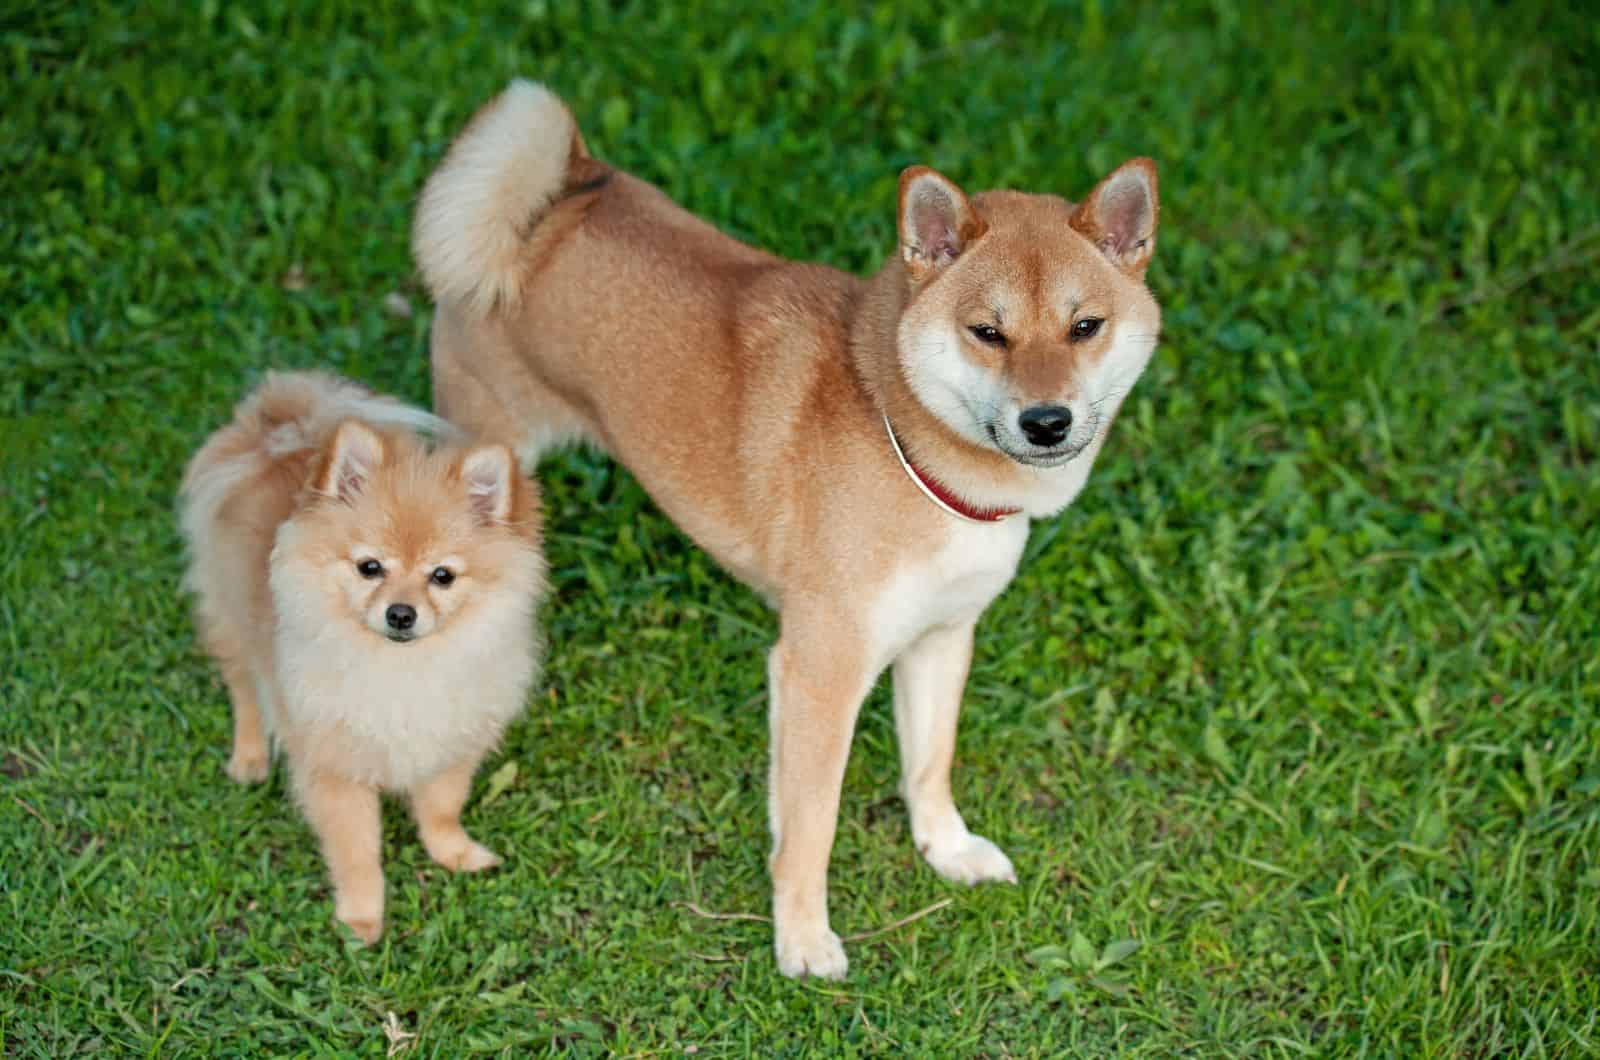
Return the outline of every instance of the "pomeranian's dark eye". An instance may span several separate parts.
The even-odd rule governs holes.
[[[359,561],[356,565],[358,572],[365,578],[372,579],[381,577],[384,573],[384,569],[381,563],[373,558]]]
[[[1079,320],[1074,323],[1071,330],[1071,335],[1074,340],[1080,340],[1092,337],[1099,331],[1103,323],[1103,318],[1086,317]]]
[[[982,342],[988,345],[1002,347],[1006,345],[1006,338],[999,330],[989,324],[978,324],[968,328],[974,336]]]
[[[452,584],[457,576],[449,569],[441,566],[434,569],[431,576],[431,580],[437,585],[443,587],[447,587]]]

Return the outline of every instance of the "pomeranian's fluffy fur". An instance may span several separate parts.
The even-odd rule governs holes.
[[[537,493],[503,445],[425,444],[416,431],[452,440],[456,430],[441,419],[327,374],[273,374],[236,408],[233,421],[212,436],[189,463],[180,495],[180,524],[191,549],[188,585],[197,597],[197,620],[203,644],[220,665],[234,711],[234,742],[226,772],[239,783],[261,781],[269,770],[269,735],[286,753],[295,795],[321,842],[335,892],[336,916],[366,942],[378,939],[383,923],[379,793],[386,790],[407,796],[429,856],[449,869],[475,872],[500,860],[466,834],[458,820],[476,768],[523,706],[541,651],[533,614],[545,587]]]

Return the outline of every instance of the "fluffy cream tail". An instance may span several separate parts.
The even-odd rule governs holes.
[[[555,200],[564,185],[576,137],[575,121],[561,100],[542,85],[516,79],[467,124],[423,189],[414,224],[412,249],[425,281],[438,302],[458,305],[476,316],[514,307],[520,296],[524,272],[523,247],[532,222]]]
[[[462,436],[458,428],[444,419],[334,375],[317,371],[273,372],[235,408],[232,422],[211,436],[187,467],[179,498],[180,528],[193,547],[205,540],[223,505],[238,488],[267,472],[274,462],[295,454],[321,449],[344,419],[357,419],[381,428],[401,429],[425,433],[440,441],[456,441]]]

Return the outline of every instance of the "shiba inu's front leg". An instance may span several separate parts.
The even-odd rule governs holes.
[[[421,839],[431,858],[445,868],[459,872],[475,872],[498,866],[502,861],[495,853],[472,839],[460,824],[460,813],[467,799],[477,763],[475,759],[457,765],[420,785],[411,793],[411,803]]]
[[[971,659],[974,622],[929,631],[904,651],[894,663],[894,709],[902,767],[902,794],[909,809],[914,842],[929,864],[946,879],[969,884],[991,881],[1016,882],[1015,871],[1008,857],[989,840],[971,833],[953,802],[950,780],[960,705]]]
[[[776,958],[783,975],[843,978],[848,963],[840,939],[830,928],[827,907],[827,869],[835,834],[841,787],[855,721],[870,680],[859,638],[836,619],[798,624],[785,617],[783,635],[768,659],[772,756],[769,784],[769,813],[774,845],[771,861]]]
[[[335,894],[335,916],[368,945],[377,941],[383,931],[384,885],[381,862],[381,818],[378,792],[373,788],[330,773],[304,769],[295,775],[295,789],[311,826],[319,839]]]

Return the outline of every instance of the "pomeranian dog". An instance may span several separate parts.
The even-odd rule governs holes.
[[[233,421],[211,436],[186,469],[180,496],[180,523],[191,553],[187,584],[197,597],[197,623],[205,649],[218,663],[232,702],[235,734],[227,774],[240,784],[264,780],[269,768],[269,737],[285,751],[297,800],[318,837],[334,888],[336,916],[367,944],[378,940],[383,928],[380,792],[405,794],[429,857],[452,871],[480,871],[500,863],[496,855],[466,834],[459,819],[476,768],[524,706],[542,648],[533,619],[546,584],[537,493],[502,444],[428,446],[416,431],[452,440],[457,430],[441,419],[328,374],[272,374],[236,408]]]

